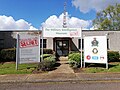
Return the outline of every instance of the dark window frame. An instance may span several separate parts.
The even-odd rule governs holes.
[[[110,50],[109,43],[109,39],[107,39],[107,50]]]
[[[78,39],[78,48],[81,49],[81,39]],[[82,39],[82,49],[84,49],[84,39]]]
[[[47,48],[47,39],[43,39],[43,48]],[[40,48],[42,48],[42,39],[40,39]]]
[[[4,46],[4,39],[0,39],[0,48],[3,48]]]

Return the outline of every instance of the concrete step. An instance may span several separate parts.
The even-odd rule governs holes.
[[[68,61],[68,57],[61,56],[59,59],[61,61]]]

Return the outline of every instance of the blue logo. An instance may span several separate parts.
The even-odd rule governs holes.
[[[94,60],[98,60],[98,56],[92,56],[93,61]]]

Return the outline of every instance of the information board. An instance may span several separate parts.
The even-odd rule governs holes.
[[[18,52],[19,56],[18,54],[19,59],[18,63],[21,63],[19,64],[24,63],[31,63],[40,62],[40,38],[38,34],[38,36],[36,35],[31,35],[26,33],[22,33],[20,34],[19,35],[18,41],[19,45],[18,43],[18,48],[19,54]]]
[[[43,31],[43,37],[81,37],[81,28],[44,28]]]
[[[107,37],[105,36],[86,36],[88,37],[84,37],[84,62],[87,63],[85,62],[90,63],[107,63]]]

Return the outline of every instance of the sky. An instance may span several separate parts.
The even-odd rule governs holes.
[[[120,0],[0,0],[0,30],[39,30],[43,27],[48,28],[62,28],[63,22],[63,16],[64,6],[64,2],[67,2],[66,8],[67,18],[66,16],[67,27],[70,28],[81,28],[81,27],[88,30],[90,29],[94,29],[92,25],[92,19],[93,21],[96,17],[96,12],[98,12],[104,9],[108,6],[111,5],[115,5],[116,3],[120,3]]]

